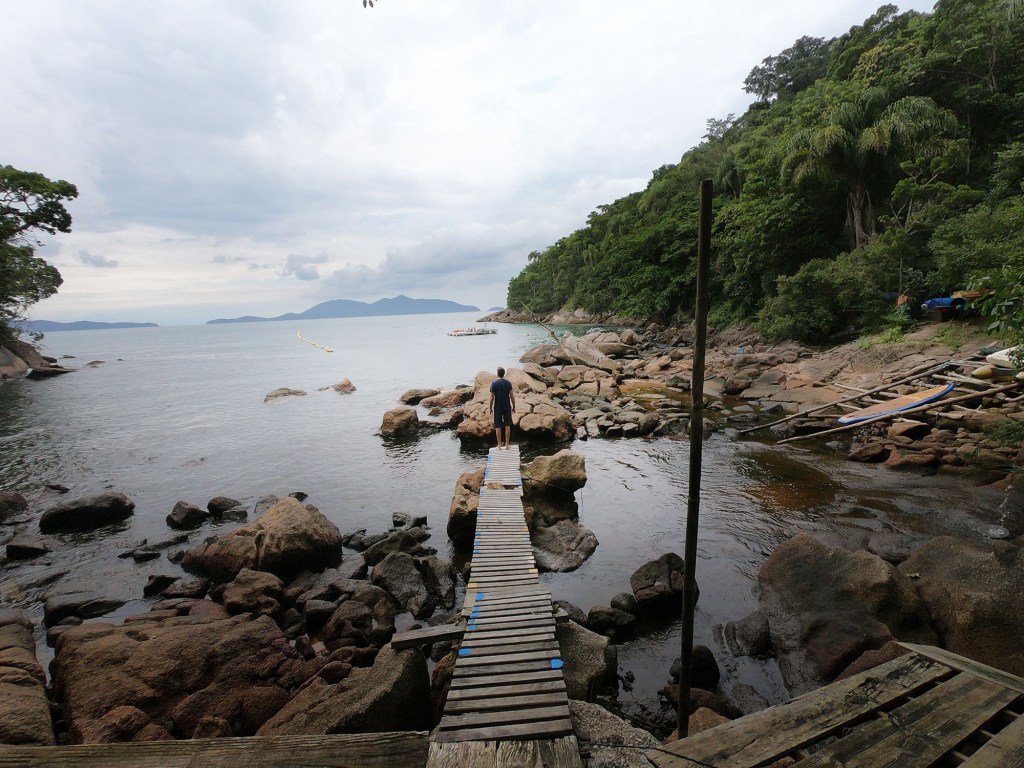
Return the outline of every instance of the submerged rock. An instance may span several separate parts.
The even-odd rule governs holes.
[[[44,511],[39,521],[40,531],[44,533],[72,530],[90,530],[127,519],[133,514],[135,503],[122,493],[107,493],[95,496],[77,499],[57,504]]]

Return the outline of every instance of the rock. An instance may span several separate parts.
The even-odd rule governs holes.
[[[36,657],[32,622],[23,612],[14,610],[0,610],[0,745],[53,746],[55,742],[48,701],[45,690],[46,676]]]
[[[342,544],[341,535],[336,526],[314,507],[303,505],[291,496],[279,500],[259,518],[221,537],[215,537],[186,552],[181,565],[187,569],[223,582],[231,580],[244,568],[266,571],[287,579],[305,569],[335,566],[341,562]]]
[[[159,593],[164,597],[169,598],[203,598],[208,591],[210,585],[209,581],[203,578],[178,578]]]
[[[410,555],[400,552],[392,552],[374,568],[371,577],[371,583],[384,589],[417,618],[429,616],[433,611],[435,606],[422,575],[416,565],[415,559]]]
[[[587,618],[587,614],[583,612],[580,608],[569,602],[564,600],[553,600],[553,606],[564,610],[571,620],[582,626],[586,626]]]
[[[282,387],[274,390],[267,394],[264,399],[264,403],[267,403],[273,400],[285,397],[298,396],[304,396],[307,394],[305,391],[287,388]]]
[[[418,566],[432,600],[435,605],[449,610],[455,606],[456,598],[456,584],[457,576],[454,569],[450,563],[435,556],[429,556],[419,561]]]
[[[768,657],[771,653],[771,639],[767,617],[760,611],[755,611],[743,619],[726,623],[723,628],[723,634],[726,645],[733,656],[749,656],[757,658]]]
[[[888,428],[887,433],[890,438],[906,437],[912,440],[919,440],[930,434],[932,430],[930,424],[912,420],[901,420],[895,422]]]
[[[147,583],[143,589],[144,598],[162,594],[165,589],[178,580],[177,576],[162,574],[153,574],[148,577]]]
[[[475,471],[465,473],[458,478],[455,493],[450,507],[447,528],[447,534],[456,547],[463,549],[470,549],[474,539],[479,500],[479,490],[482,485],[485,472],[485,468],[481,468]]]
[[[426,408],[453,408],[459,406],[472,399],[474,392],[471,387],[464,387],[436,394],[422,400],[421,405]]]
[[[241,501],[228,497],[219,496],[210,499],[207,505],[208,511],[215,517],[219,517],[236,508],[243,506]]]
[[[575,622],[571,621],[556,625],[556,636],[564,663],[563,672],[569,698],[592,701],[594,697],[609,681],[614,680],[617,669],[617,655],[615,646],[610,644],[608,638],[590,631]]]
[[[714,692],[717,687],[721,677],[720,669],[712,652],[707,646],[697,644],[693,646],[692,653],[691,686]],[[677,685],[681,674],[681,657],[677,657],[670,669],[670,677]]]
[[[425,399],[439,394],[441,390],[437,389],[409,389],[399,397],[399,402],[411,406],[416,405]]]
[[[594,552],[598,545],[598,540],[593,532],[570,520],[563,520],[551,526],[534,531],[531,538],[537,567],[541,571],[569,572],[579,568]]]
[[[924,453],[904,453],[893,450],[883,466],[895,471],[914,472],[924,475],[935,474],[935,467],[939,464],[939,460],[935,455]]]
[[[109,725],[104,721],[117,707],[135,707],[145,712],[148,721],[190,739],[204,718],[213,716],[232,724],[233,736],[251,735],[288,701],[302,662],[271,618],[245,615],[222,619],[188,616],[130,625],[88,624],[70,629],[60,636],[52,666],[55,695],[75,743],[98,743],[111,740]]]
[[[611,637],[618,637],[626,633],[637,622],[637,616],[612,607],[600,606],[593,606],[587,616],[586,625],[589,629],[597,633]]]
[[[403,552],[409,554],[421,554],[424,550],[417,536],[407,530],[400,530],[390,535],[386,538],[372,545],[363,552],[363,556],[367,565],[374,567],[393,552]]]
[[[632,593],[622,592],[614,596],[610,602],[611,607],[625,612],[635,616],[639,616],[641,612],[639,604],[635,597]]]
[[[283,598],[283,584],[277,576],[269,573],[243,568],[231,583],[226,586],[223,595],[223,605],[231,615],[247,612],[259,615],[273,615],[280,611]]]
[[[23,530],[16,533],[14,537],[6,544],[6,553],[8,560],[18,560],[33,559],[49,552],[50,548],[47,540],[28,531]]]
[[[566,448],[551,456],[539,456],[523,469],[525,491],[530,492],[572,496],[576,491],[585,486],[587,480],[584,455]]]
[[[28,510],[28,502],[22,494],[14,492],[0,492],[0,522],[2,522],[10,516],[15,515]]]
[[[929,622],[925,606],[915,592],[910,580],[901,576],[891,564],[864,551],[850,553],[828,547],[807,534],[801,534],[781,544],[762,567],[758,577],[762,592],[762,609],[767,617],[781,672],[790,692],[797,695],[832,680],[849,664],[865,651],[879,648],[894,638],[935,645],[937,638]]]
[[[356,387],[348,378],[344,378],[342,381],[335,384],[329,389],[341,394],[347,394],[356,391]]]
[[[581,743],[589,744],[589,755],[586,762],[587,768],[648,768],[651,764],[644,755],[646,748],[656,748],[661,746],[657,739],[649,733],[633,726],[596,704],[570,698],[569,706],[574,733]]]
[[[517,369],[509,369],[505,376],[514,383],[517,409],[513,416],[513,439],[522,437],[540,442],[563,442],[575,435],[575,425],[570,413],[545,394],[531,391],[521,391],[520,382],[533,382],[532,387],[539,383]],[[474,381],[474,397],[463,407],[464,419],[455,432],[461,440],[482,441],[494,440],[493,417],[488,410],[490,384],[496,378],[491,372],[479,372]]]
[[[167,515],[166,522],[169,527],[176,529],[189,529],[198,527],[206,520],[212,516],[211,512],[200,508],[184,501],[178,501],[174,506],[170,514]]]
[[[669,552],[653,561],[648,562],[635,571],[630,578],[630,585],[642,611],[647,612],[677,614],[682,610],[683,577],[684,561],[679,555]]]
[[[39,521],[40,531],[44,533],[72,530],[89,530],[124,520],[132,515],[135,505],[126,495],[118,493],[107,493],[101,495],[77,499],[57,504],[44,511]]]
[[[1024,645],[1019,641],[1024,635],[1024,613],[1019,609],[1024,587],[1024,542],[988,542],[983,546],[946,535],[931,540],[916,550],[898,569],[905,580],[913,584],[937,625],[942,647],[954,652],[1019,676],[1024,675]]]
[[[452,649],[438,660],[431,675],[431,705],[433,722],[440,722],[449,691],[458,654]]]
[[[386,645],[377,655],[372,668],[356,669],[335,684],[316,677],[259,730],[259,736],[298,734],[360,733],[417,730],[430,730],[432,723],[429,675],[424,657],[416,648],[395,651]]]
[[[837,676],[836,680],[842,680],[868,670],[911,652],[895,641],[890,641],[879,649],[866,651],[849,665]]]
[[[402,406],[385,412],[379,434],[386,437],[394,437],[412,434],[418,430],[420,422],[416,409],[410,406]]]
[[[72,616],[83,619],[101,616],[124,605],[127,600],[119,598],[105,596],[97,593],[84,590],[77,590],[73,587],[59,585],[45,595],[44,600],[44,624],[49,627],[59,623],[64,619]]]
[[[338,646],[351,645],[365,646],[373,625],[373,615],[371,610],[362,602],[352,599],[345,599],[335,608],[320,635],[332,650]]]
[[[852,447],[848,455],[848,458],[855,461],[866,463],[873,463],[882,462],[889,458],[890,450],[880,443],[871,442],[863,445],[856,445]]]

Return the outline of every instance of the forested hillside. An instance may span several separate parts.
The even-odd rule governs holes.
[[[899,13],[896,5],[884,5],[861,25],[833,40],[805,37],[753,68],[743,85],[757,100],[744,115],[709,120],[706,138],[678,161],[658,168],[645,189],[597,208],[584,226],[541,252],[531,252],[526,268],[509,283],[508,307],[543,314],[562,308],[664,319],[693,312],[698,182],[705,177],[715,181],[713,242],[712,325],[755,317],[767,337],[821,340],[847,328],[885,324],[901,291],[918,304],[921,299],[984,284],[997,288],[985,307],[995,320],[1020,329],[1024,296],[1024,5],[1020,0],[940,0],[931,14]]]

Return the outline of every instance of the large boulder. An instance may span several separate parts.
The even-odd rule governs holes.
[[[382,732],[414,730],[429,730],[432,725],[429,676],[425,656],[417,649],[394,650],[386,645],[377,655],[373,667],[354,670],[338,682],[329,682],[320,677],[315,678],[258,731],[260,736]]]
[[[383,437],[395,437],[413,434],[419,429],[420,421],[416,409],[411,406],[400,406],[386,412],[383,417],[380,432]]]
[[[40,531],[44,533],[72,530],[89,530],[127,519],[133,514],[135,503],[122,493],[106,493],[100,495],[72,500],[57,504],[44,511],[39,521]]]
[[[526,466],[523,473],[526,492],[544,493],[556,495],[572,495],[586,484],[587,480],[584,455],[568,449],[564,449],[551,456],[539,456]]]
[[[681,612],[684,574],[684,560],[678,555],[671,552],[641,566],[630,577],[631,588],[643,612],[652,613],[666,612],[671,614]]]
[[[411,555],[401,552],[395,552],[390,554],[374,567],[371,577],[371,583],[384,589],[417,618],[429,616],[433,612],[435,605],[422,574],[418,568],[416,560]]]
[[[182,564],[185,568],[221,581],[230,581],[244,568],[267,571],[285,579],[307,569],[335,566],[341,561],[342,547],[341,534],[337,527],[313,506],[305,505],[290,496],[280,499],[257,519],[221,537],[215,537],[186,552]]]
[[[49,706],[45,691],[46,676],[36,658],[33,625],[26,615],[19,611],[1,610],[0,615],[0,745],[17,745],[47,746],[55,744]]]
[[[571,699],[569,705],[574,732],[577,738],[588,745],[587,768],[650,768],[651,764],[644,754],[646,750],[660,747],[661,743],[651,734],[628,723],[597,704]]]
[[[925,606],[914,590],[911,580],[901,576],[891,564],[866,551],[848,552],[826,546],[808,534],[801,534],[781,544],[762,567],[758,577],[762,592],[762,610],[768,619],[773,646],[778,656],[780,670],[791,693],[798,694],[832,681],[850,663],[867,650],[877,649],[894,639],[935,644],[937,637],[929,622]]]
[[[223,605],[230,614],[249,613],[273,615],[280,611],[283,598],[283,585],[280,579],[271,573],[243,568],[231,583],[227,585],[223,593]]]
[[[898,569],[902,576],[913,583],[935,622],[942,645],[949,650],[1024,677],[1024,614],[1021,610],[1021,597],[1024,593],[1024,548],[1020,543],[992,542],[983,546],[949,536],[943,536],[931,540],[916,550]]]
[[[474,540],[479,500],[479,495],[486,469],[482,467],[475,471],[462,474],[457,480],[455,493],[450,508],[447,526],[447,534],[458,549],[469,549]]]
[[[551,526],[534,530],[531,536],[531,541],[537,566],[540,571],[566,572],[576,570],[593,555],[599,543],[594,533],[572,520],[562,520]]]
[[[572,620],[556,625],[556,637],[558,641],[562,660],[564,661],[563,672],[569,698],[592,701],[604,686],[614,679],[617,672],[617,655],[616,646],[611,644],[608,638],[590,631]]]
[[[575,426],[571,414],[546,395],[533,388],[545,388],[544,384],[516,369],[510,369],[506,375],[513,384],[516,398],[516,410],[513,416],[513,437],[520,436],[540,442],[561,442],[570,439],[575,433]],[[493,417],[489,411],[490,385],[495,379],[494,373],[480,371],[474,379],[474,396],[463,408],[464,418],[455,432],[461,440],[493,440],[494,434]]]
[[[100,743],[144,738],[155,730],[191,738],[204,717],[218,718],[229,724],[233,736],[251,735],[286,703],[298,681],[302,661],[271,618],[245,615],[227,618],[197,616],[143,617],[121,627],[97,622],[72,628],[60,634],[51,668],[55,694],[75,743]],[[121,724],[115,709],[133,708],[129,726]]]

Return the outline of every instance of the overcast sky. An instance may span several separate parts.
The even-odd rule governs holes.
[[[59,268],[65,280],[59,294],[33,307],[33,319],[158,322],[163,325],[201,323],[212,318],[297,312],[334,297],[371,301],[401,293],[418,298],[444,298],[485,308],[504,304],[508,281],[525,266],[528,254],[583,226],[590,211],[645,186],[655,168],[676,161],[706,133],[706,120],[744,111],[751,100],[741,86],[751,68],[804,35],[833,37],[864,21],[882,0],[743,0],[700,4],[681,0],[381,0],[370,10],[359,0],[8,0],[3,3],[3,44],[0,48],[0,163],[74,182],[81,193],[71,205],[73,232],[48,241],[38,253]],[[931,11],[933,2],[899,2],[900,10]]]

